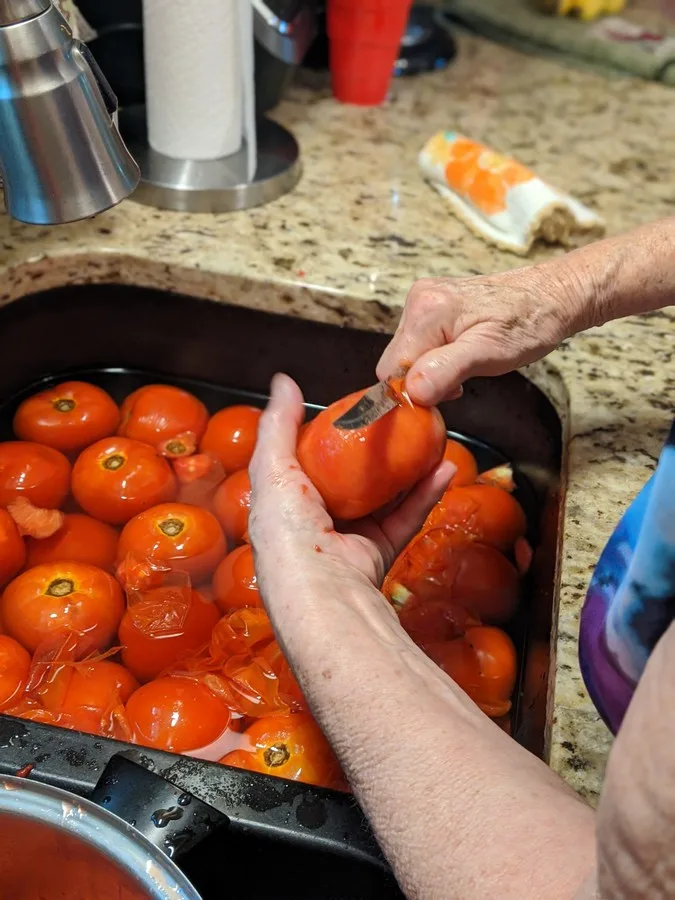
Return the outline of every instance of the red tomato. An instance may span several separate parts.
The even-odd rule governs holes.
[[[200,445],[201,452],[210,454],[219,459],[227,472],[232,473],[248,467],[255,447],[261,410],[255,407],[238,405],[225,408],[214,414],[210,419]]]
[[[233,656],[260,652],[261,648],[270,644],[274,639],[274,634],[272,626],[266,611],[261,608],[241,608],[221,618],[214,628],[210,639],[210,654],[212,659],[218,662],[226,661]]]
[[[119,627],[119,641],[122,646],[121,657],[125,666],[141,682],[149,681],[182,661],[208,644],[212,632],[220,617],[220,611],[215,604],[207,601],[196,591],[192,591],[190,604],[182,627],[173,634],[160,634],[154,635],[147,630],[138,628],[134,621],[142,612],[138,605],[153,603],[153,591],[147,591],[145,595],[136,601],[132,611],[125,612]]]
[[[234,546],[243,541],[248,527],[248,520],[251,501],[251,485],[247,469],[242,469],[229,476],[217,489],[213,501],[213,510],[223,528],[228,539]]]
[[[470,539],[448,527],[427,529],[419,534],[403,551],[388,574],[382,588],[384,594],[400,609],[411,595],[422,601],[440,601],[464,608],[479,621],[491,623],[504,623],[512,617],[517,607],[520,576],[514,566],[495,548]]]
[[[247,544],[236,549],[226,556],[219,565],[214,574],[212,588],[215,600],[223,612],[242,607],[259,607],[263,606],[257,585],[257,579],[255,573],[252,548]]]
[[[66,453],[79,451],[93,442],[114,434],[120,420],[120,411],[113,399],[103,389],[84,382],[70,381],[45,390],[23,401],[19,407],[14,418],[14,431],[19,439],[40,443]]]
[[[273,640],[261,650],[260,654],[279,679],[279,694],[283,701],[287,703],[291,709],[298,711],[307,711],[307,703],[303,693],[293,673],[276,640]]]
[[[28,676],[31,664],[31,655],[17,641],[5,635],[0,635],[0,711],[4,711],[18,701],[19,696],[23,690]]]
[[[440,462],[446,442],[445,424],[438,410],[420,407],[412,404],[405,393],[400,393],[400,404],[381,419],[361,429],[342,430],[334,427],[333,422],[357,402],[366,391],[359,391],[334,403],[309,422],[299,438],[297,453],[299,462],[325,501],[328,512],[336,520],[351,520],[365,516],[383,507],[403,492],[410,489]]]
[[[71,668],[70,678],[59,711],[69,714],[75,714],[83,708],[104,713],[115,701],[125,704],[133,693],[138,689],[139,685],[133,675],[123,666],[117,663],[105,660],[88,663],[81,663]]]
[[[442,643],[426,645],[425,651],[474,701],[491,718],[498,718],[507,714],[511,707],[511,698],[515,685],[517,670],[517,657],[513,643],[506,633],[495,627],[477,626],[468,629],[464,637]]]
[[[446,525],[473,537],[502,551],[510,550],[517,539],[525,534],[527,526],[526,517],[521,507],[511,494],[495,485],[477,484],[457,488],[450,486],[441,499],[428,516],[426,526],[431,527]]]
[[[13,519],[6,510],[0,508],[0,588],[7,584],[22,568],[26,559],[26,550],[24,542]]]
[[[122,417],[118,433],[122,436],[147,443],[154,447],[183,433],[191,432],[198,441],[204,433],[208,419],[208,412],[204,404],[189,392],[173,386],[161,384],[143,386],[127,397],[121,408]]]
[[[71,469],[70,464],[63,454],[52,448],[29,442],[13,441],[0,443],[0,507],[4,507],[18,496],[22,496],[38,507],[50,509],[59,508],[65,500],[69,490]]]
[[[430,643],[434,643],[452,640],[463,635],[469,625],[477,624],[468,614],[464,608],[442,600],[422,601],[413,596],[399,611],[399,619],[402,626],[417,645],[424,647]]]
[[[160,503],[173,500],[177,490],[176,479],[169,463],[155,452],[149,445],[122,437],[112,437],[93,444],[81,453],[73,468],[72,489],[74,497],[85,512],[100,520],[113,525],[124,524],[136,515]]]
[[[75,562],[57,562],[37,566],[16,577],[5,589],[0,602],[0,612],[5,631],[33,653],[47,637],[67,631],[79,633],[85,636],[91,649],[101,650],[111,645],[124,611],[124,602],[121,588],[113,577],[97,567]]]
[[[52,563],[67,560],[89,564],[109,571],[113,570],[117,557],[118,535],[114,528],[91,517],[80,513],[65,514],[63,526],[51,537],[43,539],[27,538],[27,564],[29,568],[46,563]]]
[[[226,706],[206,687],[198,681],[176,677],[163,677],[150,682],[138,689],[130,698],[126,707],[128,721],[137,743],[158,749],[180,753],[201,748],[215,740],[227,729],[230,719],[230,713]]]
[[[119,543],[119,555],[122,560],[129,553],[170,563],[177,570],[187,572],[196,584],[210,576],[226,552],[226,541],[222,530],[215,516],[207,510],[185,504],[167,503],[154,507],[134,517],[122,530]]]
[[[471,451],[462,444],[452,439],[448,439],[443,456],[444,460],[452,462],[457,468],[451,482],[452,486],[456,487],[475,483],[478,476],[478,470],[477,463]]]
[[[292,713],[287,715],[271,716],[259,719],[242,734],[243,747],[228,754],[220,760],[222,764],[287,779],[330,788],[340,776],[339,764],[330,746],[316,723],[310,715],[305,713]]]

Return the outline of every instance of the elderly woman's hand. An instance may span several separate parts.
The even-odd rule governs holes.
[[[408,495],[402,503],[385,515],[348,523],[348,529],[336,530],[319,493],[302,470],[296,458],[297,433],[304,417],[303,398],[297,385],[285,375],[276,375],[272,384],[271,400],[261,422],[259,439],[250,470],[255,501],[248,530],[256,553],[256,571],[264,595],[275,590],[285,592],[298,575],[305,579],[310,569],[320,572],[323,577],[350,580],[370,588],[378,587],[397,554],[420,528],[430,508],[443,492],[455,470],[451,463],[442,463]]]
[[[556,265],[530,267],[495,275],[470,278],[447,278],[423,279],[413,284],[396,333],[381,359],[377,369],[378,378],[385,379],[403,363],[413,362],[406,384],[410,397],[419,404],[434,405],[444,399],[456,399],[461,393],[462,383],[470,377],[500,375],[543,357],[576,330],[591,324],[592,312],[583,302],[584,293],[577,279],[569,277],[569,267],[555,260]]]

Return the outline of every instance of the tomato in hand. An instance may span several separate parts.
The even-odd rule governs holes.
[[[438,410],[413,405],[403,390],[397,392],[400,404],[380,419],[361,429],[337,429],[333,423],[362,397],[365,391],[356,392],[332,404],[309,423],[299,436],[297,454],[300,464],[321,495],[331,516],[338,520],[351,520],[365,516],[381,508],[424,478],[441,460],[446,443],[445,425]]]
[[[62,453],[52,448],[31,442],[17,441],[0,443],[0,507],[5,507],[18,496],[22,496],[38,507],[49,509],[56,509],[61,507],[69,491],[71,470],[70,464]]]
[[[219,460],[228,474],[248,467],[255,447],[261,410],[251,406],[237,405],[222,409],[211,417],[200,444],[200,452],[210,454]]]
[[[84,382],[70,381],[45,390],[23,401],[16,412],[14,419],[14,431],[21,440],[40,443],[65,453],[77,452],[96,441],[114,434],[119,424],[120,412],[117,405],[107,392],[96,386]]]
[[[266,717],[258,720],[242,734],[242,749],[232,751],[220,760],[221,764],[323,787],[331,787],[340,777],[339,763],[317,724],[308,713],[291,713],[286,715]]]
[[[177,677],[162,677],[143,685],[130,698],[126,706],[127,718],[136,742],[144,746],[178,753],[199,749],[216,740],[227,729],[230,719],[230,713],[224,703],[199,681]]]
[[[468,695],[490,718],[498,718],[507,714],[511,708],[511,699],[515,686],[517,670],[517,655],[512,641],[502,629],[486,626],[476,626],[468,629],[464,637],[442,643],[426,645],[425,651]]]
[[[259,607],[263,606],[261,597],[258,590],[253,558],[252,548],[248,544],[235,549],[224,558],[215,571],[212,584],[213,595],[220,609],[224,612],[243,607]]]
[[[177,490],[176,478],[170,465],[147,444],[122,437],[112,437],[95,443],[80,454],[73,468],[72,489],[74,497],[83,510],[95,518],[112,525],[124,524],[136,515],[158,504],[173,500]]]
[[[24,647],[12,638],[6,635],[0,635],[0,711],[4,711],[18,701],[27,680],[31,664],[31,657]]]
[[[471,451],[458,441],[448,439],[446,443],[443,459],[452,462],[456,467],[456,471],[452,478],[451,485],[455,487],[467,485],[475,483],[478,476],[478,469],[476,460]]]
[[[510,493],[493,485],[478,484],[459,487],[450,486],[443,496],[430,513],[425,524],[425,528],[447,525],[499,550],[508,551],[512,548],[518,538],[524,536],[527,528],[526,518],[522,508],[518,502]]]
[[[208,420],[208,411],[202,402],[185,390],[167,384],[154,384],[141,387],[126,398],[121,407],[121,421],[118,432],[121,436],[144,442],[156,448],[159,444],[184,433],[192,433],[197,441],[203,436]]]
[[[51,636],[69,631],[83,635],[89,650],[103,650],[112,643],[124,611],[124,602],[121,587],[111,575],[99,568],[81,563],[67,561],[40,565],[21,574],[6,587],[0,601],[0,615],[5,631],[31,652],[35,652],[42,641]]]
[[[126,524],[121,533],[119,543],[119,555],[122,560],[129,552],[143,558],[157,559],[168,563],[177,570],[187,572],[195,585],[209,577],[225,555],[227,547],[223,531],[216,517],[207,510],[185,504],[166,503],[154,507],[136,516]]]
[[[226,478],[216,491],[213,500],[213,510],[223,528],[228,539],[233,546],[241,543],[244,539],[248,526],[248,521],[251,502],[251,485],[247,469],[242,469]]]
[[[4,587],[22,568],[26,560],[26,546],[13,519],[6,510],[0,508],[0,588]]]
[[[212,632],[220,617],[220,611],[215,604],[206,600],[196,591],[192,591],[190,604],[182,626],[173,634],[153,634],[146,629],[140,628],[135,623],[143,614],[142,603],[153,604],[153,591],[149,591],[135,602],[133,609],[125,612],[119,627],[119,641],[122,646],[121,657],[126,668],[141,682],[147,682],[175,666],[208,644]]]
[[[46,563],[52,563],[66,560],[84,563],[109,571],[113,570],[117,557],[118,535],[114,528],[89,516],[78,513],[71,513],[64,516],[63,526],[50,537],[42,539],[27,538],[27,564],[29,568]]]

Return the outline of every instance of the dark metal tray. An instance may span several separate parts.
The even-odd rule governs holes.
[[[297,379],[311,402],[307,404],[310,417],[338,396],[368,383],[385,337],[356,330],[319,325],[162,292],[113,286],[96,286],[47,292],[0,308],[0,398],[8,398],[0,406],[0,439],[10,439],[12,416],[20,400],[50,383],[74,377],[98,383],[119,400],[144,383],[159,381],[180,385],[196,393],[212,411],[239,401],[264,406],[267,399],[263,390],[274,370],[286,370]],[[226,814],[229,820],[226,845],[206,841],[180,863],[206,899],[243,893],[254,900],[364,900],[402,897],[357,804],[347,795],[166,753],[144,750],[144,764]],[[551,488],[560,473],[560,439],[555,415],[544,396],[519,376],[492,380],[489,397],[478,382],[467,385],[466,400],[442,408],[447,420],[480,432],[504,449],[450,430],[449,434],[472,448],[483,471],[510,458],[516,463],[517,495],[528,516],[529,535],[543,563],[526,583],[521,611],[510,629],[523,661],[535,627],[537,640],[549,637],[557,543],[557,517],[543,547],[539,535],[542,512],[557,508],[557,495]],[[31,762],[35,766],[31,777],[89,796],[111,756],[130,745],[0,715],[0,772],[10,774]],[[519,687],[513,708],[513,733],[536,752],[542,753],[544,737],[539,710],[523,704]],[[519,462],[548,472],[549,478],[534,484],[517,472]],[[507,397],[513,397],[514,411],[505,415],[503,408]]]

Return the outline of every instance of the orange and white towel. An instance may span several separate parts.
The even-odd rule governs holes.
[[[446,131],[437,133],[426,143],[419,156],[419,163],[424,176],[448,202],[453,212],[477,235],[501,248],[526,256],[536,239],[568,245],[573,234],[588,233],[603,234],[605,225],[602,218],[578,201],[547,184],[523,165],[457,133]]]

